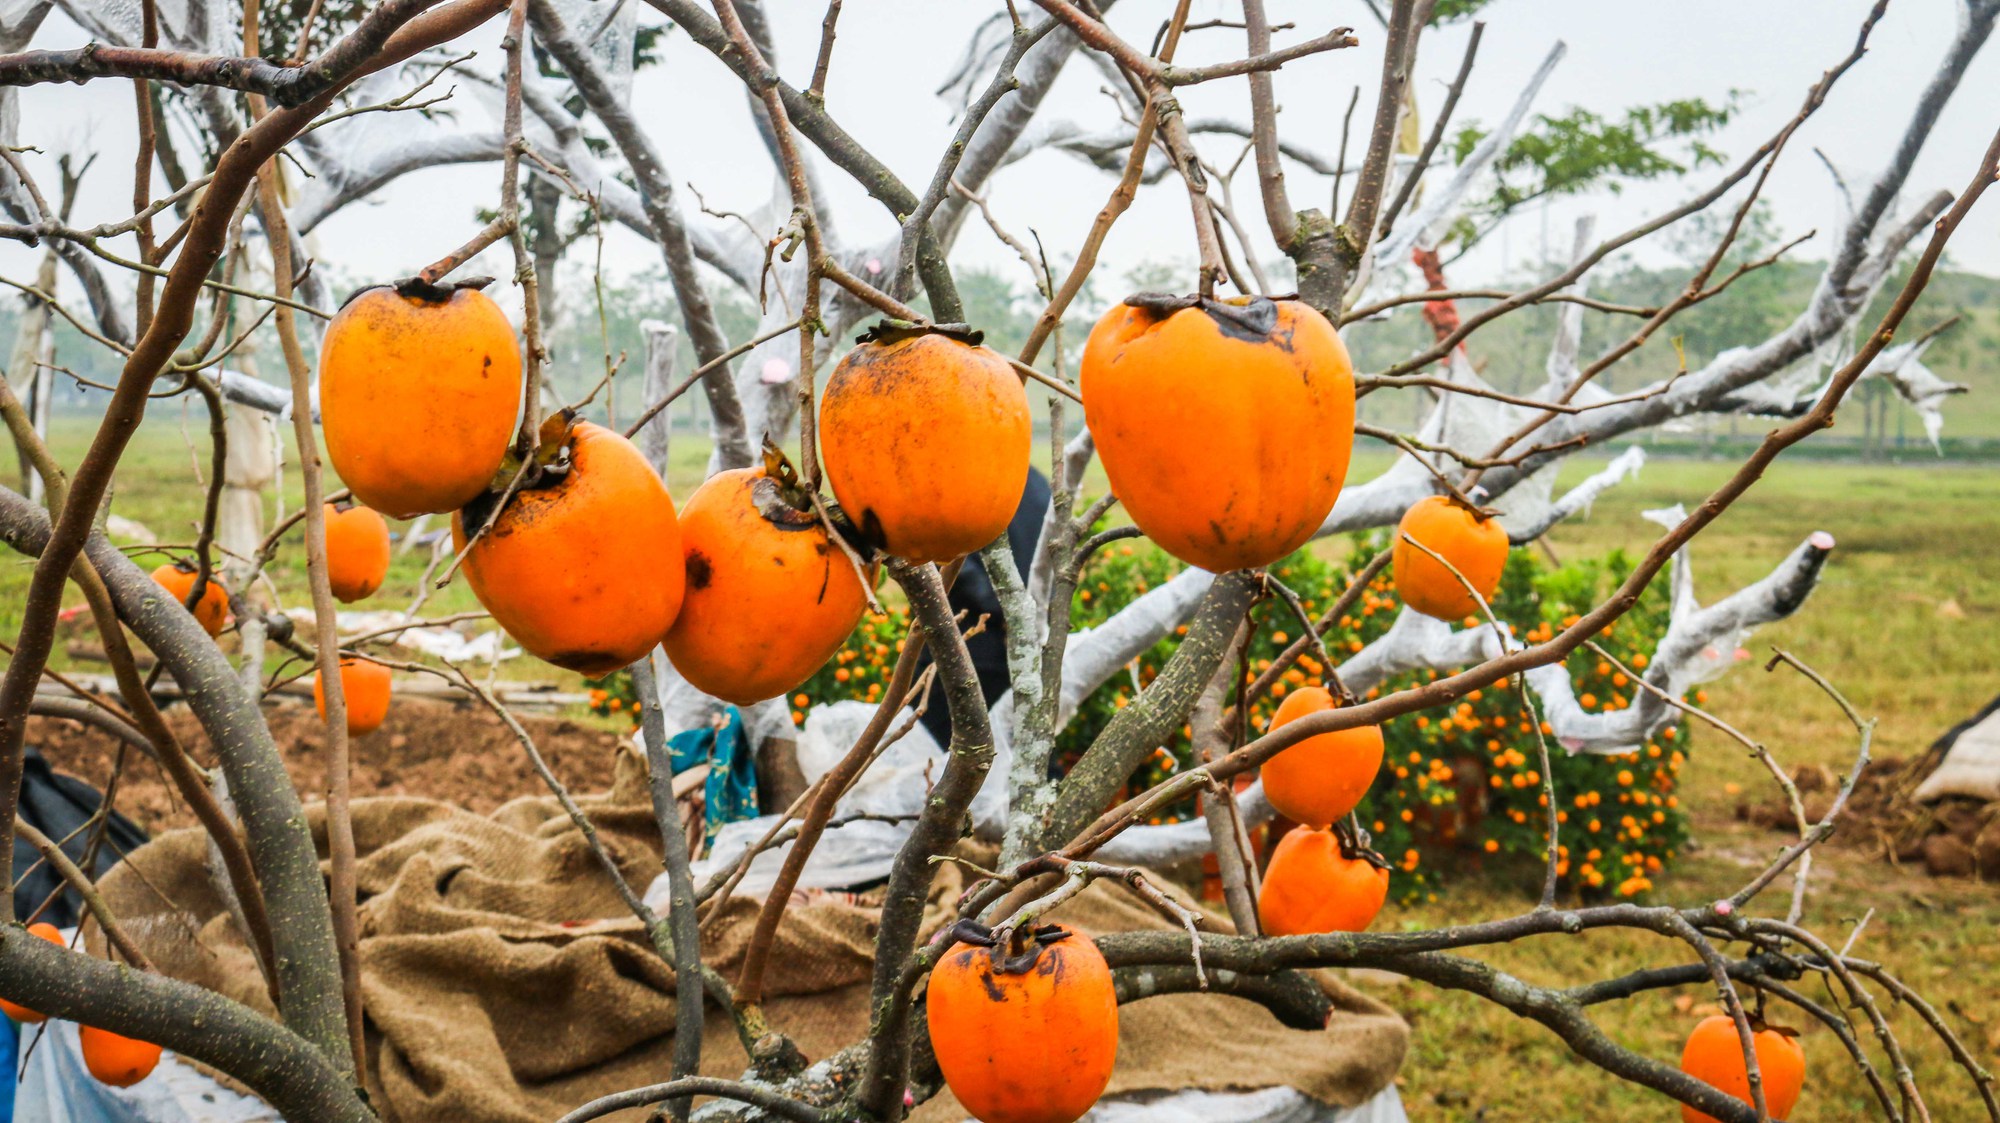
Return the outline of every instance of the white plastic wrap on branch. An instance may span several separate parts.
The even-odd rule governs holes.
[[[701,691],[685,680],[659,647],[649,654],[666,731],[669,736],[710,723],[727,704]],[[789,706],[782,697],[740,708],[752,746],[771,736],[789,736],[791,727]]]
[[[1884,381],[1917,412],[1933,448],[1941,453],[1942,407],[1947,398],[1970,391],[1967,385],[1945,381],[1920,360],[1923,353],[1935,338],[1897,345],[1882,352],[1867,366],[1860,378]],[[1753,385],[1730,396],[1725,403],[1731,410],[1791,418],[1809,411],[1823,395],[1833,372],[1848,358],[1848,348],[1826,352],[1810,367],[1804,365],[1788,376]]]
[[[809,858],[797,886],[801,889],[848,887],[884,878],[928,795],[927,777],[935,777],[944,767],[946,756],[920,722],[882,751],[835,806],[830,825]],[[797,759],[807,783],[819,780],[853,745],[877,707],[857,700],[815,706],[798,738]],[[724,825],[706,854],[691,864],[698,885],[730,865],[777,822],[776,814]],[[769,893],[792,843],[788,842],[759,854],[735,892],[758,900]],[[665,874],[660,874],[645,896],[657,908],[666,908],[668,892]]]
[[[640,330],[646,344],[643,389],[643,400],[649,403],[658,401],[665,396],[674,381],[679,329],[673,324],[649,318],[641,321]],[[636,434],[637,445],[659,475],[664,479],[668,471],[671,434],[671,411],[662,411]]]
[[[240,47],[240,40],[232,44],[227,35],[236,25],[237,14],[215,0],[159,0],[155,7],[161,46],[196,53],[235,53],[232,47]],[[139,46],[143,39],[143,5],[125,0],[58,0],[57,7],[98,41],[125,46]]]
[[[1398,264],[1420,240],[1427,244],[1434,244],[1457,217],[1458,209],[1472,184],[1510,143],[1543,84],[1566,53],[1566,43],[1558,40],[1519,95],[1505,118],[1481,141],[1458,167],[1444,187],[1431,196],[1375,247],[1378,260]]]
[[[1211,853],[1212,839],[1205,820],[1198,817],[1177,823],[1135,826],[1115,837],[1093,856],[1099,860],[1122,865],[1138,865],[1159,868],[1197,859]],[[1236,795],[1237,808],[1246,829],[1254,829],[1274,819],[1277,813],[1265,796],[1262,781],[1258,780]]]
[[[1532,542],[1560,522],[1581,511],[1586,512],[1599,495],[1629,478],[1636,477],[1647,458],[1642,446],[1631,445],[1603,469],[1582,481],[1536,516],[1531,523],[1503,518],[1503,525],[1508,527],[1511,543],[1520,545]]]
[[[1072,634],[1064,667],[1057,728],[1064,726],[1086,698],[1145,651],[1168,636],[1191,615],[1212,584],[1216,575],[1191,567],[1144,594],[1103,624]]]
[[[1674,556],[1673,608],[1669,626],[1644,672],[1645,682],[1676,698],[1694,685],[1718,677],[1746,656],[1742,645],[1755,627],[1793,615],[1814,587],[1835,544],[1832,534],[1815,531],[1765,578],[1705,608],[1695,603],[1686,549]],[[1527,676],[1559,743],[1572,754],[1615,755],[1633,751],[1663,727],[1676,721],[1679,712],[1652,692],[1635,688],[1629,705],[1621,709],[1594,713],[1582,709],[1564,667],[1559,664],[1531,670]],[[1677,521],[1683,512],[1678,508],[1647,514],[1662,521]]]
[[[315,176],[305,182],[292,218],[299,231],[308,233],[336,212],[409,173],[450,164],[499,161],[504,145],[498,127],[501,89],[493,75],[463,67],[453,71],[492,121],[468,124],[464,114],[367,113],[310,133],[299,140]],[[523,77],[524,131],[539,156],[558,168],[578,187],[594,195],[602,214],[650,240],[652,235],[637,193],[587,147],[577,119],[561,105],[560,90],[531,72]],[[701,260],[719,270],[745,292],[755,294],[763,247],[734,221],[690,222],[690,236]],[[410,61],[358,81],[351,98],[359,104],[384,102],[409,90],[423,80],[422,68]],[[544,174],[535,163],[529,163],[530,174]]]
[[[1939,444],[1942,427],[1942,403],[1947,397],[1968,392],[1970,387],[1941,379],[1921,361],[1922,354],[1934,340],[1925,340],[1891,348],[1876,357],[1863,373],[1863,378],[1878,377],[1890,384],[1900,396],[1916,410],[1934,449],[1942,453]]]
[[[1498,636],[1489,623],[1456,630],[1448,623],[1406,608],[1401,611],[1389,630],[1341,664],[1338,670],[1341,681],[1355,694],[1364,694],[1395,675],[1414,670],[1471,667],[1501,654],[1506,647],[1515,646]]]

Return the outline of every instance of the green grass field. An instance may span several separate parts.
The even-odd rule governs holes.
[[[1693,546],[1697,594],[1710,601],[1765,573],[1813,530],[1829,530],[1840,542],[1820,588],[1796,617],[1760,631],[1748,644],[1755,657],[1709,687],[1710,707],[1765,743],[1787,766],[1818,762],[1843,770],[1852,759],[1856,738],[1828,699],[1788,669],[1766,675],[1761,660],[1778,643],[1820,670],[1879,724],[1876,755],[1909,757],[2000,690],[2000,561],[2000,471],[1918,462],[1904,466],[1801,460],[1781,463]],[[1675,1118],[1675,1107],[1652,1094],[1622,1085],[1577,1060],[1548,1032],[1468,997],[1372,976],[1362,982],[1404,1012],[1414,1026],[1413,1048],[1401,1080],[1412,1117],[1422,1121],[1662,1120]],[[1988,1065],[2000,1061],[2000,961],[1992,953],[2000,919],[2000,891],[1973,882],[1935,880],[1838,848],[1822,852],[1806,920],[1838,943],[1867,910],[1875,910],[1855,953],[1881,960],[1932,998]],[[1700,847],[1658,880],[1661,900],[1698,903],[1734,890],[1781,845],[1782,838],[1736,822],[1734,806],[1771,790],[1755,762],[1717,737],[1698,734],[1681,793],[1694,815]],[[202,499],[187,433],[202,439],[198,414],[182,425],[175,405],[163,405],[136,441],[121,472],[111,510],[146,523],[166,542],[191,542]],[[1553,531],[1550,546],[1563,559],[1645,549],[1658,530],[1638,513],[1677,502],[1693,505],[1730,474],[1733,463],[1653,461],[1639,477],[1602,497],[1593,512]],[[1602,933],[1550,938],[1478,953],[1536,982],[1571,983],[1643,966],[1689,961],[1688,951],[1650,936]],[[1622,1042],[1671,1063],[1711,990],[1691,987],[1680,1005],[1670,990],[1596,1010],[1606,1029]],[[1799,1117],[1831,1120],[1869,1116],[1872,1100],[1829,1032],[1811,1025],[1804,1035],[1810,1074]],[[1515,886],[1461,876],[1436,903],[1389,909],[1379,926],[1425,927],[1509,914],[1532,905]],[[1908,1013],[1894,1017],[1938,1120],[1970,1119],[1980,1112],[1971,1085]],[[0,562],[0,633],[17,629],[30,563],[11,557]],[[379,605],[407,605],[426,559],[418,550],[398,558]],[[693,438],[677,440],[672,484],[683,500],[699,478],[707,448]],[[304,603],[302,550],[284,552],[270,573],[286,605]],[[89,435],[82,422],[67,422],[54,435],[57,455],[74,464]],[[426,612],[458,612],[477,607],[460,580],[430,600]],[[508,673],[574,684],[575,680],[524,658]],[[1356,464],[1355,479],[1366,479],[1386,462],[1373,452]],[[298,503],[298,471],[287,466],[288,505]],[[1580,460],[1565,468],[1565,483],[1597,467]]]
[[[1711,709],[1762,742],[1788,767],[1819,762],[1844,772],[1854,759],[1856,735],[1828,698],[1787,668],[1767,675],[1761,665],[1776,644],[1820,670],[1878,725],[1873,744],[1877,757],[1910,757],[2000,691],[2000,642],[1991,630],[2000,611],[2000,473],[1978,467],[1861,465],[1782,461],[1692,547],[1697,594],[1706,603],[1760,576],[1814,530],[1829,530],[1839,542],[1819,588],[1797,616],[1758,631],[1747,644],[1754,657],[1708,687]],[[1412,1119],[1441,1121],[1643,1120],[1676,1118],[1674,1106],[1594,1071],[1539,1025],[1515,1019],[1470,997],[1397,982],[1370,987],[1412,1019],[1416,1037],[1402,1083]],[[1889,866],[1861,850],[1821,849],[1804,920],[1838,944],[1869,909],[1876,910],[1853,954],[1880,960],[1929,997],[1989,1068],[2000,1060],[2000,964],[1991,952],[2000,922],[2000,889]],[[1736,803],[1776,791],[1760,764],[1722,737],[1697,731],[1681,794],[1693,813],[1699,849],[1658,880],[1657,899],[1692,904],[1733,893],[1782,846],[1783,837],[1734,820]],[[1562,558],[1645,548],[1658,530],[1638,512],[1682,501],[1691,507],[1735,470],[1722,462],[1655,461],[1636,479],[1603,496],[1590,517],[1561,526],[1549,538]],[[1531,981],[1554,984],[1691,959],[1690,952],[1649,935],[1598,933],[1492,949],[1482,957]],[[1667,991],[1596,1009],[1603,1026],[1621,1043],[1672,1063],[1713,988]],[[1810,1073],[1797,1118],[1830,1120],[1879,1117],[1879,1108],[1829,1030],[1792,1018],[1803,1029]],[[1912,1015],[1896,1012],[1893,1019],[1936,1120],[1985,1117],[1971,1083]],[[1507,914],[1530,905],[1514,887],[1472,884],[1461,878],[1438,903],[1393,912],[1380,923],[1426,928]],[[1781,914],[1788,880],[1765,903]],[[1857,1011],[1858,1035],[1871,1039]]]

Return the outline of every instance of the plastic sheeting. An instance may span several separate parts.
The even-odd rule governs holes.
[[[911,829],[908,820],[920,813],[932,779],[942,772],[946,756],[920,723],[883,750],[836,805],[831,823],[803,869],[797,888],[835,889],[862,886],[887,877],[895,855]],[[815,782],[846,754],[877,708],[855,700],[814,707],[796,745],[798,761],[807,783]],[[774,814],[724,825],[703,857],[691,864],[697,886],[730,867],[778,821]],[[760,899],[769,894],[792,844],[788,842],[758,855],[734,892],[739,895]],[[646,902],[663,914],[670,910],[670,894],[664,873],[647,888]]]
[[[1082,1123],[1409,1123],[1396,1088],[1392,1083],[1370,1100],[1349,1109],[1325,1105],[1289,1087],[1275,1087],[1243,1092],[1219,1092],[1188,1090],[1161,1095],[1103,1100],[1084,1117]]]

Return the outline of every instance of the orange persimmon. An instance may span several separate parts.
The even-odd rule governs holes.
[[[40,1024],[46,1020],[46,1016],[42,1014],[4,999],[0,999],[0,1011],[16,1022],[26,1024]],[[43,922],[30,925],[27,929],[28,934],[38,937],[60,947],[64,945],[58,929],[52,924]]]
[[[782,457],[768,456],[765,467],[720,472],[704,483],[679,512],[686,562],[686,591],[676,622],[663,641],[667,655],[686,680],[708,694],[742,706],[784,694],[811,677],[851,634],[867,603],[864,588],[853,563],[806,504]]]
[[[1406,540],[1411,538],[1447,560],[1489,603],[1498,586],[1509,550],[1508,534],[1496,518],[1448,496],[1431,496],[1416,503],[1402,516],[1392,551],[1392,572],[1398,596],[1413,610],[1450,622],[1483,615],[1479,604],[1450,569]]]
[[[1021,380],[1003,357],[980,345],[980,334],[882,326],[864,334],[829,378],[821,401],[820,444],[828,481],[845,513],[868,543],[913,562],[944,561],[980,550],[1006,530],[1020,504],[1029,469],[1032,419]]]
[[[430,286],[415,281],[363,290],[348,301],[327,327],[320,355],[320,412],[328,460],[358,501],[393,518],[452,512],[480,495],[500,470],[520,411],[521,359],[513,328],[498,305],[475,288]]]
[[[1258,919],[1265,935],[1304,935],[1339,931],[1358,932],[1366,930],[1385,903],[1389,881],[1389,872],[1362,856],[1350,857],[1343,854],[1340,842],[1330,830],[1300,829],[1288,832],[1273,850],[1258,899]]]
[[[218,574],[212,573],[201,597],[193,609],[195,619],[211,637],[219,635],[227,625],[229,618],[229,603]],[[198,570],[193,564],[183,560],[160,566],[152,572],[151,577],[174,597],[176,601],[184,605],[197,580]]]
[[[1110,1080],[1118,1045],[1118,1007],[1110,970],[1093,941],[1080,933],[1052,925],[1022,936],[1022,949],[962,944],[946,952],[930,975],[927,992],[927,1017],[932,1048],[949,1088],[962,1106],[983,1123],[1073,1123],[1096,1103]]]
[[[1302,302],[1258,297],[1241,304],[1142,294],[1115,306],[1100,319],[1086,343],[1078,379],[1085,415],[1112,489],[1137,526],[1166,552],[1193,565],[1216,572],[1271,564],[1308,542],[1330,512],[1345,481],[1354,439],[1355,400],[1352,363],[1335,329],[1321,314]]]
[[[91,1075],[104,1084],[120,1088],[129,1087],[143,1080],[154,1071],[163,1052],[160,1046],[119,1035],[110,1031],[90,1026],[79,1026],[82,1057]]]
[[[1729,1015],[1713,1015],[1697,1024],[1685,1045],[1681,1067],[1688,1074],[1746,1103],[1754,1102],[1749,1087],[1748,1071],[1735,1021]],[[1752,1019],[1753,1043],[1767,1106],[1773,1119],[1789,1119],[1803,1088],[1806,1057],[1791,1031],[1766,1026],[1759,1019]],[[1682,1123],[1718,1123],[1713,1117],[1685,1103],[1681,1107]]]
[[[1309,737],[1264,762],[1261,771],[1265,793],[1274,808],[1285,817],[1311,828],[1324,828],[1348,814],[1366,793],[1381,767],[1385,744],[1380,726],[1368,725]],[[1273,731],[1304,716],[1334,708],[1335,702],[1328,690],[1309,686],[1288,692],[1269,725]]]
[[[622,436],[594,424],[580,421],[567,435],[568,469],[550,485],[518,491],[464,558],[463,569],[477,598],[503,628],[528,651],[557,666],[597,678],[634,662],[662,640],[678,615],[684,592],[683,542],[670,494],[643,455]],[[460,551],[491,507],[483,501],[454,515],[454,543]]]
[[[359,736],[373,732],[385,722],[390,707],[392,675],[388,667],[367,660],[343,657],[340,662],[340,681],[346,708],[346,726],[350,735]],[[326,709],[322,671],[314,671],[314,699],[320,718],[325,721]]]
[[[325,529],[328,577],[333,595],[342,602],[351,602],[371,596],[381,585],[387,573],[391,555],[388,525],[380,513],[364,506],[327,504],[325,508]]]

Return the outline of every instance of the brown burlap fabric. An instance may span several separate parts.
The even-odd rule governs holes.
[[[673,971],[655,955],[572,825],[552,799],[521,799],[484,818],[434,801],[397,798],[355,802],[369,1093],[386,1118],[397,1123],[544,1123],[596,1096],[667,1079],[675,1009]],[[1249,1001],[1209,995],[1168,996],[1124,1006],[1113,1092],[1190,1087],[1217,1089],[1289,1085],[1329,1103],[1351,1105],[1372,1096],[1392,1079],[1406,1049],[1407,1029],[1394,1012],[1328,976],[1322,980],[1337,1009],[1323,1034],[1287,1030]],[[269,1012],[260,975],[204,871],[206,839],[197,829],[167,833],[134,853],[105,879],[104,894],[161,970]],[[860,905],[831,901],[791,907],[780,927],[766,982],[768,1019],[813,1058],[823,1058],[864,1036],[876,912]],[[622,763],[613,792],[581,800],[611,853],[634,885],[644,886],[660,868],[657,837],[637,757]],[[1168,923],[1118,889],[1095,887],[1059,912],[1062,921],[1092,933],[1163,927]],[[704,927],[704,956],[727,977],[739,967],[755,914],[753,902],[739,899]],[[710,1007],[703,1071],[736,1078],[747,1062],[724,1014]],[[945,866],[934,889],[926,930],[941,927],[963,882],[955,867]],[[917,1113],[926,1122],[965,1118],[946,1093]],[[316,834],[323,823],[316,806],[309,812]]]

